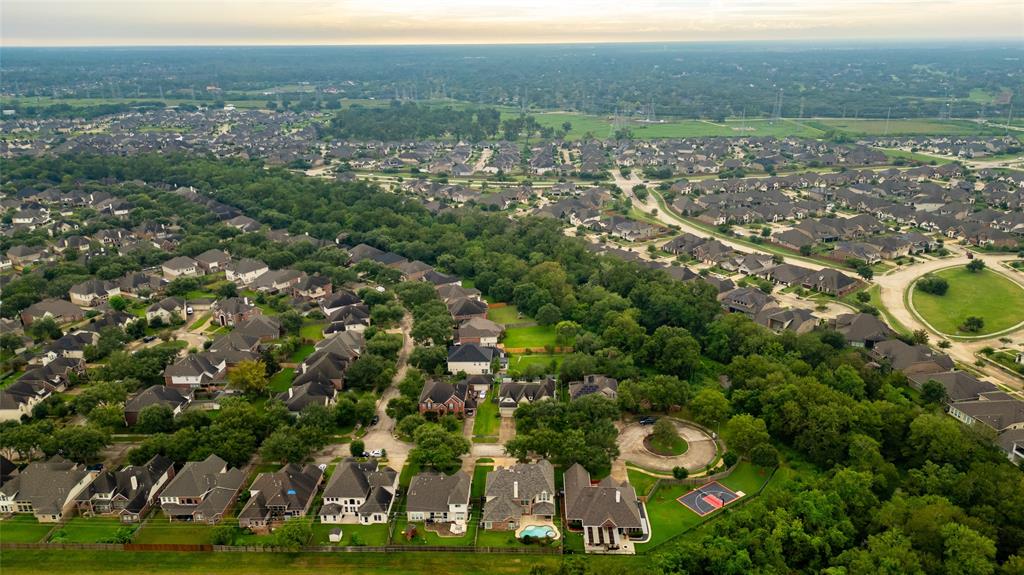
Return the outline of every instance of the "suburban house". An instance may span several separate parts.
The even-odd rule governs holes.
[[[829,321],[828,326],[843,335],[848,344],[854,347],[860,347],[871,350],[877,343],[888,340],[896,334],[892,329],[876,316],[864,313],[855,314],[840,314],[833,320]]]
[[[260,473],[249,488],[250,497],[239,514],[239,526],[259,533],[269,531],[285,520],[306,515],[315,498],[324,473],[317,465],[309,464],[302,466],[290,462],[278,471]]]
[[[148,388],[126,401],[124,411],[126,426],[130,427],[135,425],[141,412],[148,407],[157,405],[166,407],[171,410],[173,415],[177,416],[185,410],[191,401],[191,393],[184,394],[175,387],[156,385]]]
[[[447,365],[449,373],[456,373],[463,372],[470,375],[487,374],[492,372],[492,363],[494,359],[502,357],[498,348],[470,343],[449,347]]]
[[[230,256],[222,250],[216,249],[210,249],[196,256],[195,259],[201,269],[206,273],[214,273],[223,270],[227,264],[231,262]]]
[[[163,274],[166,279],[171,280],[181,277],[192,277],[202,275],[202,271],[197,261],[186,256],[177,256],[163,263],[161,267]]]
[[[488,304],[478,299],[466,297],[458,297],[445,302],[452,317],[456,322],[460,322],[474,318],[485,319],[488,311]]]
[[[245,287],[255,281],[261,275],[269,271],[269,267],[262,261],[250,258],[247,258],[234,262],[229,263],[224,266],[226,280]]]
[[[485,318],[474,317],[462,322],[457,331],[457,340],[460,345],[470,343],[493,347],[497,345],[504,332],[504,326]]]
[[[75,508],[75,498],[93,479],[95,473],[89,471],[83,466],[64,459],[59,456],[55,456],[46,461],[32,462],[18,474],[0,486],[0,513],[32,513],[40,523],[56,523],[71,515]]]
[[[518,463],[508,468],[499,467],[487,473],[485,497],[482,519],[484,528],[492,530],[514,530],[519,527],[521,518],[532,516],[549,520],[556,514],[555,495],[556,495],[554,469],[550,462],[542,459],[535,463]]]
[[[285,391],[278,394],[275,399],[283,403],[292,414],[299,414],[309,406],[314,405],[328,406],[334,403],[337,390],[331,382],[310,381],[292,386]]]
[[[76,498],[76,503],[79,513],[84,516],[103,515],[116,515],[122,523],[138,523],[143,519],[163,488],[174,476],[174,468],[173,461],[161,455],[156,455],[143,465],[137,466],[128,466],[118,471],[101,471],[86,488],[81,491]]]
[[[893,339],[875,344],[870,353],[877,361],[888,361],[892,368],[909,376],[924,373],[936,373],[954,370],[954,363],[949,356],[932,350],[927,345],[910,345],[898,339]]]
[[[107,301],[109,297],[121,294],[120,286],[117,283],[93,278],[76,284],[69,289],[69,298],[72,304],[88,307],[93,307]]]
[[[801,279],[802,286],[808,289],[835,296],[840,297],[856,289],[861,285],[859,281],[831,268],[824,268],[814,272]]]
[[[170,521],[201,522],[217,524],[234,503],[244,484],[246,475],[243,471],[229,467],[225,461],[212,453],[202,462],[188,462],[175,476],[160,495],[160,506]]]
[[[569,396],[570,400],[575,400],[587,395],[598,394],[613,400],[617,398],[618,380],[603,375],[595,374],[589,374],[584,376],[583,381],[570,382],[568,388]]]
[[[464,529],[469,516],[471,478],[465,472],[459,471],[450,476],[436,472],[422,472],[413,477],[408,488],[406,508],[408,522],[451,523],[462,528],[453,527],[452,532],[459,532]]]
[[[314,352],[304,360],[297,370],[298,374],[291,384],[295,386],[311,382],[322,383],[329,383],[337,389],[342,389],[344,381],[344,376],[350,364],[360,356],[365,345],[365,341],[361,332],[338,332],[318,342]]]
[[[280,320],[273,316],[259,315],[255,315],[235,325],[235,327],[232,333],[237,333],[258,338],[260,342],[264,342],[277,339],[281,337],[281,327]]]
[[[216,301],[211,307],[211,312],[215,322],[219,325],[224,326],[234,326],[263,313],[260,309],[251,303],[248,298],[236,297],[232,297]]]
[[[85,316],[84,311],[78,306],[66,300],[49,298],[31,305],[23,310],[20,315],[23,325],[27,327],[35,320],[51,317],[56,323],[60,324],[82,320]]]
[[[599,553],[608,552],[633,553],[630,537],[641,536],[649,530],[647,522],[641,513],[639,503],[634,489],[628,482],[616,483],[610,476],[593,485],[589,472],[577,463],[564,472],[565,516],[569,525],[583,530],[585,551]]]
[[[419,398],[419,410],[420,414],[433,413],[440,417],[449,414],[461,416],[474,409],[476,405],[476,401],[469,384],[464,381],[457,382],[453,384],[441,379],[430,379],[424,385]]]
[[[17,381],[0,390],[0,421],[20,421],[22,417],[31,416],[34,407],[51,395],[51,391],[45,387],[24,381]]]
[[[505,381],[501,383],[497,398],[500,416],[510,417],[520,405],[544,400],[555,399],[557,389],[555,380],[551,378],[545,378],[537,382],[511,381]]]
[[[371,524],[386,523],[397,493],[399,473],[389,467],[383,467],[374,459],[363,462],[347,459],[338,464],[324,490],[323,503],[318,515],[321,523],[330,524],[348,523]]]
[[[168,325],[176,321],[183,321],[187,316],[187,308],[186,301],[180,297],[167,297],[148,306],[145,313],[147,321],[151,323],[158,317],[164,324]]]
[[[209,386],[222,381],[226,375],[226,361],[219,359],[214,362],[209,354],[202,353],[200,354],[190,354],[180,359],[165,368],[164,373],[165,386],[177,388],[184,393],[189,393],[193,390]]]

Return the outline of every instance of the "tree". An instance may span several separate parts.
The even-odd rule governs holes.
[[[993,541],[971,528],[957,523],[949,523],[941,528],[940,533],[944,543],[943,555],[945,572],[950,575],[987,575],[995,572],[996,565],[995,561],[996,547]]]
[[[917,290],[918,289],[923,292],[939,296],[945,295],[948,292],[949,284],[946,279],[940,277],[928,275],[918,280],[915,285]]]
[[[278,547],[290,549],[297,549],[307,544],[312,536],[312,528],[309,522],[300,518],[286,521],[277,527],[274,532],[274,544]]]
[[[864,291],[858,291],[855,296],[858,302],[863,303],[867,303],[871,301],[871,296],[868,292]]]
[[[350,454],[354,457],[363,457],[364,453],[366,452],[365,447],[365,443],[360,439],[354,439],[350,444]]]
[[[983,318],[975,316],[968,316],[960,327],[961,330],[968,332],[975,333],[981,331],[984,327],[985,323]]]
[[[251,395],[259,395],[265,393],[269,386],[269,380],[266,373],[266,364],[260,360],[246,360],[240,362],[233,368],[229,372],[227,377],[229,384],[233,387]]]
[[[723,436],[730,449],[744,456],[750,456],[754,449],[771,441],[764,420],[748,414],[739,414],[730,418],[723,431]]]
[[[929,342],[930,337],[927,331],[923,329],[913,331],[911,338],[912,343],[918,345],[925,345]]]
[[[285,463],[301,463],[308,458],[313,448],[295,429],[282,428],[272,433],[263,443],[261,451],[264,460]]]
[[[168,406],[156,404],[148,406],[142,409],[138,416],[134,429],[141,433],[164,433],[173,432],[175,425],[173,412]]]
[[[647,339],[643,346],[642,354],[659,372],[683,378],[690,378],[700,365],[700,345],[690,334],[687,330],[677,327],[661,326]]]
[[[409,360],[409,364],[429,374],[439,374],[445,371],[447,364],[447,349],[442,346],[435,346],[423,347],[417,346],[410,355]]]
[[[930,379],[921,386],[921,400],[927,404],[940,404],[946,401],[947,397],[947,393],[943,384],[933,379]]]
[[[806,257],[811,255],[813,253],[813,249],[811,245],[803,245],[799,247],[799,252],[801,255]]]
[[[775,447],[767,443],[763,443],[756,446],[750,451],[749,456],[750,461],[755,465],[768,468],[777,467],[779,460],[779,454]]]
[[[573,321],[566,320],[560,321],[555,325],[556,342],[561,346],[567,346],[572,344],[580,330],[580,325]]]
[[[668,418],[663,417],[657,420],[653,427],[652,434],[652,439],[662,445],[670,445],[679,440],[679,433],[672,421]]]
[[[44,451],[49,455],[59,454],[70,460],[88,464],[99,460],[101,450],[110,443],[110,433],[104,429],[89,425],[91,426],[73,426],[61,427],[54,431],[44,446]]]
[[[345,375],[347,386],[351,389],[362,391],[378,391],[387,387],[393,377],[395,370],[394,363],[380,356],[371,354],[365,354],[352,363]]]
[[[706,388],[699,391],[690,402],[689,406],[695,420],[702,424],[710,426],[718,425],[727,419],[731,409],[728,401],[720,390],[710,388]]]
[[[561,318],[561,310],[556,305],[548,303],[542,306],[537,312],[536,319],[539,324],[543,326],[549,326],[558,323]]]
[[[686,479],[689,474],[688,470],[684,467],[680,466],[677,466],[672,468],[672,474],[675,479]]]
[[[986,264],[984,260],[978,259],[973,259],[965,266],[968,271],[972,273],[976,273],[981,271],[986,268]]]
[[[303,322],[302,316],[294,310],[290,310],[278,316],[282,328],[285,333],[295,335],[299,335]]]
[[[48,340],[54,340],[60,338],[63,334],[60,328],[52,317],[47,316],[34,320],[26,329],[26,334],[33,338],[37,342]]]
[[[409,455],[410,459],[422,467],[428,467],[446,473],[455,472],[461,465],[461,456],[469,452],[470,444],[461,433],[449,432],[439,425],[431,422],[418,427],[413,435],[415,447],[411,450]]]
[[[108,298],[108,303],[111,308],[117,311],[123,311],[127,308],[129,303],[127,299],[120,295],[116,295]]]
[[[856,266],[856,271],[859,276],[866,280],[871,280],[873,277],[873,271],[871,267],[865,263],[862,263]]]
[[[124,415],[124,408],[123,404],[104,404],[92,409],[87,418],[89,423],[103,429],[113,430],[123,427],[125,422]]]

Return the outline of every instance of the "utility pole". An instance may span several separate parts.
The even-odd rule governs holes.
[[[889,123],[891,111],[891,105],[887,110],[886,120],[885,125],[884,132],[884,136],[887,136],[889,128]]]

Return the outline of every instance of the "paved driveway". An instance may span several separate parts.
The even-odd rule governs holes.
[[[644,468],[656,471],[671,472],[674,467],[681,466],[692,472],[702,471],[709,462],[713,461],[716,455],[716,448],[714,440],[702,430],[679,420],[672,419],[681,436],[689,445],[688,450],[682,455],[669,457],[657,455],[647,450],[643,444],[644,438],[652,432],[652,426],[646,426],[635,423],[628,424],[621,428],[618,441],[620,452],[620,460],[636,464]]]

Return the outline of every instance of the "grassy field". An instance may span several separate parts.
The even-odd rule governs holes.
[[[285,368],[270,378],[269,386],[272,391],[277,392],[287,391],[295,377],[295,368]]]
[[[643,496],[648,494],[658,478],[650,474],[639,469],[627,466],[627,475],[629,483],[633,486],[638,496]]]
[[[55,526],[52,524],[46,524],[40,523],[30,514],[17,514],[10,518],[3,520],[0,524],[0,538],[3,542],[18,543],[33,543],[40,542],[45,535]]]
[[[674,437],[669,441],[663,442],[651,437],[650,446],[654,452],[660,455],[671,456],[683,455],[688,449],[688,444],[682,437]]]
[[[300,335],[303,339],[314,341],[318,341],[324,339],[323,334],[324,323],[312,323],[301,326]]]
[[[520,318],[518,310],[515,305],[506,305],[508,306],[488,309],[487,318],[497,323],[502,324],[517,323],[519,322],[530,321],[529,318]]]
[[[101,543],[109,541],[123,525],[117,518],[93,518],[75,517],[63,525],[60,530],[51,536],[51,540],[57,539],[61,530],[64,536],[60,538],[60,542],[73,543]]]
[[[357,541],[364,545],[371,546],[387,545],[389,530],[387,524],[364,525],[335,525],[317,523],[313,524],[313,532],[312,545],[332,545],[347,546],[352,545],[352,536],[357,535]],[[332,528],[342,528],[342,540],[337,543],[330,543],[329,534]]]
[[[720,481],[724,485],[730,489],[737,492],[741,491],[748,495],[756,492],[767,481],[770,476],[771,470],[756,466],[745,461],[741,462],[730,476]]]
[[[157,513],[148,519],[141,529],[137,532],[133,543],[184,544],[209,544],[212,540],[213,531],[216,527],[215,525],[186,523],[182,522],[171,522],[161,513]],[[231,517],[224,520],[231,521]]]
[[[138,573],[246,575],[254,573],[274,575],[321,575],[325,573],[359,573],[363,575],[449,574],[453,565],[458,565],[459,575],[499,575],[528,573],[535,565],[557,567],[561,561],[561,557],[441,553],[227,553],[186,553],[75,551],[11,551],[3,553],[3,570],[5,575],[72,572],[83,575]],[[639,564],[640,559],[615,557],[611,558],[588,558],[588,562],[596,566]]]
[[[521,371],[532,365],[541,365],[548,369],[554,361],[554,371],[558,371],[565,354],[511,354],[509,362],[509,371]]]
[[[315,351],[315,346],[311,344],[303,344],[298,347],[294,353],[289,357],[289,361],[293,363],[300,363]]]
[[[961,266],[938,271],[934,274],[949,281],[949,290],[942,296],[928,294],[914,288],[913,305],[919,314],[938,331],[950,335],[969,336],[995,333],[1013,327],[1024,320],[1024,289],[1002,275],[989,270],[973,273]],[[976,333],[962,332],[960,327],[968,316],[981,317],[984,321],[984,328]]]
[[[974,122],[961,120],[907,119],[892,119],[888,121],[881,119],[817,119],[808,123],[813,126],[825,130],[835,130],[854,135],[874,136],[889,135],[981,135],[990,134],[992,130]]]
[[[488,438],[492,440],[496,440],[499,433],[500,421],[497,404],[488,397],[477,405],[473,429],[474,442],[479,438]]]
[[[504,346],[512,348],[542,348],[546,346],[556,346],[556,335],[554,326],[537,326],[511,328],[507,329],[503,340]]]

